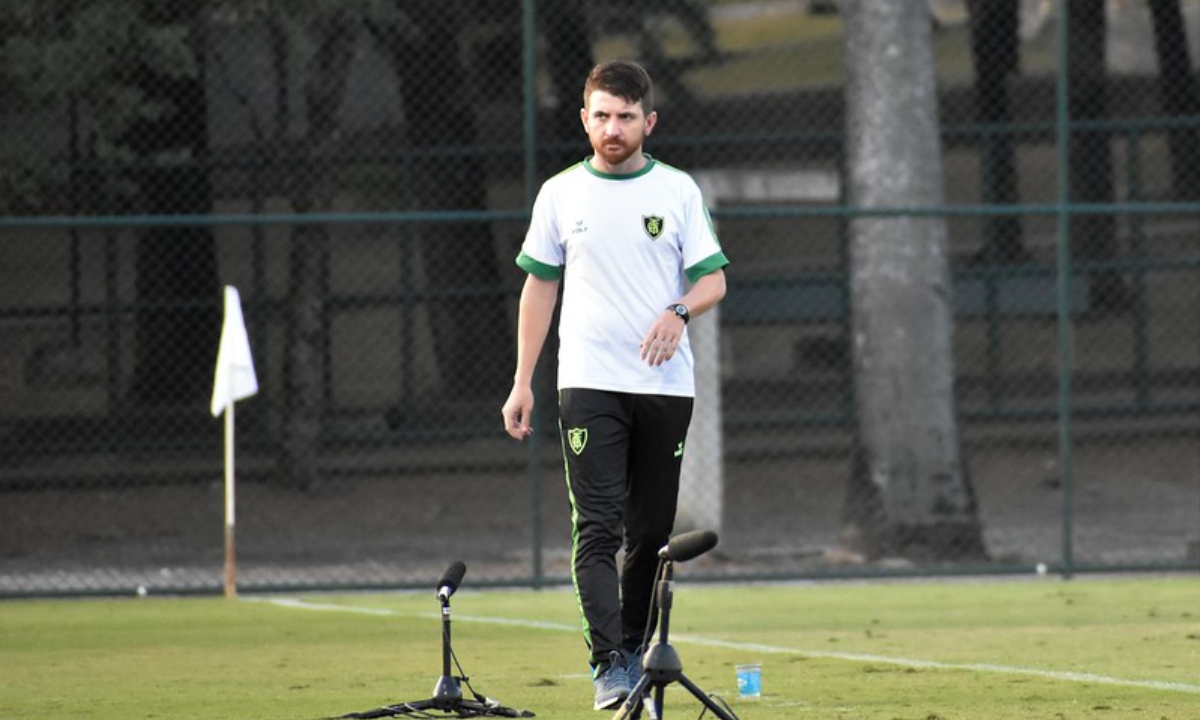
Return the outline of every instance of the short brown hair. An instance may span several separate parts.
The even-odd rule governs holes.
[[[593,91],[601,90],[632,103],[640,103],[647,116],[654,108],[652,80],[646,70],[640,65],[631,61],[615,60],[598,64],[590,71],[585,84],[583,98],[585,108]]]

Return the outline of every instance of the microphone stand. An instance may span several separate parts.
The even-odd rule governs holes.
[[[439,710],[449,711],[458,707],[463,698],[460,684],[457,678],[451,675],[451,615],[448,595],[440,597],[443,638],[442,649],[442,675],[435,685],[433,695],[430,702]]]
[[[694,696],[710,711],[722,720],[738,720],[735,716],[716,702],[683,674],[681,661],[677,652],[669,642],[670,611],[673,603],[673,595],[671,587],[673,576],[673,560],[665,556],[662,560],[661,575],[656,594],[656,600],[659,613],[659,639],[648,650],[643,660],[643,674],[614,716],[612,720],[631,720],[640,716],[641,708],[645,705],[652,720],[662,719],[665,687],[673,682],[678,682]],[[653,690],[653,698],[649,697]]]
[[[347,714],[339,717],[346,719],[364,719],[394,717],[428,718],[437,716],[430,711],[438,711],[447,716],[461,718],[484,717],[500,717],[521,718],[534,717],[534,713],[527,710],[518,710],[502,706],[496,700],[482,696],[471,689],[474,699],[464,699],[461,687],[460,680],[470,688],[468,678],[464,676],[458,677],[452,675],[451,663],[453,655],[451,644],[451,617],[449,593],[439,594],[441,609],[442,635],[442,674],[435,684],[432,697],[427,699],[394,704],[367,711]]]

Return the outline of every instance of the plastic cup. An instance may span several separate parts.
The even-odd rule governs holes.
[[[762,693],[762,669],[760,663],[751,663],[749,664],[740,664],[735,666],[739,698],[750,699],[760,698]]]

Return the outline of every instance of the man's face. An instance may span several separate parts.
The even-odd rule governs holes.
[[[640,153],[644,139],[651,133],[657,117],[655,111],[646,116],[640,103],[632,103],[602,90],[595,90],[590,94],[586,105],[581,111],[581,117],[595,155],[596,163],[602,171],[618,171],[631,169],[622,166],[636,153]]]

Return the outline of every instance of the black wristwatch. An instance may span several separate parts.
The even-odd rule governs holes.
[[[675,313],[686,325],[690,319],[690,314],[688,308],[682,304],[672,304],[667,307],[667,309]]]

